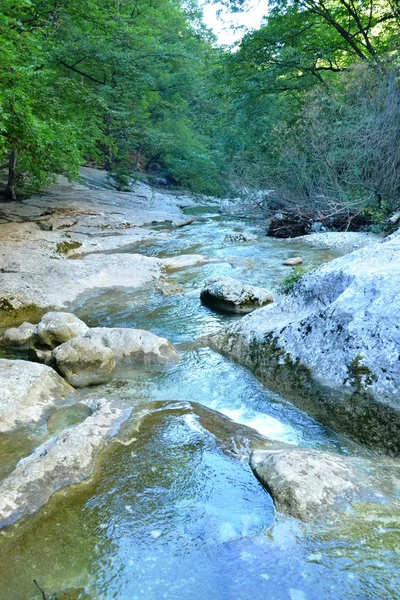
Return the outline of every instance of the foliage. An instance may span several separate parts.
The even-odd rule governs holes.
[[[309,271],[309,270],[301,266],[295,266],[291,271],[289,275],[283,280],[278,288],[278,292],[283,295],[288,295],[292,291],[294,287]]]

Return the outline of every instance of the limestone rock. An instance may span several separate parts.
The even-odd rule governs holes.
[[[72,313],[62,312],[48,312],[43,317],[37,326],[36,331],[39,343],[49,348],[53,348],[75,337],[84,335],[88,329],[86,324]]]
[[[41,420],[49,409],[55,404],[69,399],[75,391],[50,367],[29,361],[0,359],[0,432],[9,431],[17,427]]]
[[[123,328],[93,328],[87,332],[85,338],[92,341],[97,344],[105,346],[112,351],[117,362],[137,362],[153,364],[171,364],[179,362],[179,357],[174,347],[169,341],[150,332],[142,330]]]
[[[109,348],[103,345],[99,340],[82,337],[76,337],[62,344],[53,350],[53,357],[58,369],[71,385],[75,387],[82,387],[106,383],[112,378],[116,366],[114,352]]]
[[[213,348],[251,369],[272,389],[292,401],[319,421],[368,445],[395,455],[400,454],[400,326],[398,317],[400,313],[400,236],[395,236],[382,243],[373,244],[337,259],[304,276],[289,295],[281,298],[272,306],[258,310],[212,337],[209,342]]]
[[[217,277],[207,281],[200,295],[201,302],[205,305],[218,311],[229,314],[233,313],[242,314],[251,312],[258,308],[274,302],[274,298],[271,292],[258,287],[243,284],[240,281],[230,277]]]
[[[11,328],[5,331],[0,341],[2,345],[8,346],[13,348],[28,349],[30,346],[35,336],[36,326],[28,322],[23,322],[19,327]]]
[[[312,449],[296,448],[273,450],[255,450],[250,456],[250,466],[257,477],[271,495],[278,510],[305,521],[325,520],[336,516],[341,512],[350,509],[354,502],[383,502],[398,499],[400,488],[400,467],[395,462],[378,463],[365,459],[337,455]]]
[[[20,460],[13,472],[4,480],[0,484],[0,527],[10,524],[25,515],[32,514],[49,499],[51,495],[61,487],[66,485],[80,482],[91,473],[98,452],[105,444],[107,439],[123,417],[122,409],[110,406],[104,399],[97,402],[97,410],[80,424],[75,427],[64,431],[42,444],[28,457]]]
[[[283,265],[288,266],[296,266],[302,264],[303,260],[301,257],[293,257],[295,258],[290,258],[284,261],[283,264]]]

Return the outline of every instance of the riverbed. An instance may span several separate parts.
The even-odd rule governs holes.
[[[288,258],[301,255],[307,269],[340,256],[340,251],[305,243],[265,238],[261,221],[234,215],[221,215],[216,207],[185,208],[186,215],[195,219],[191,225],[173,230],[168,224],[153,225],[154,232],[166,231],[168,241],[146,240],[135,244],[134,252],[159,259],[201,253],[205,264],[168,269],[162,286],[155,285],[93,290],[76,298],[69,308],[90,326],[133,327],[151,331],[172,341],[182,358],[179,364],[168,367],[133,367],[121,369],[112,384],[80,390],[78,401],[92,397],[111,397],[132,410],[130,417],[100,456],[93,475],[81,484],[62,488],[39,512],[0,532],[0,597],[9,600],[27,600],[46,597],[104,600],[185,600],[254,599],[294,600],[399,598],[400,514],[389,505],[371,513],[360,504],[354,512],[333,523],[306,524],[276,512],[269,495],[253,475],[247,461],[252,448],[268,447],[271,441],[351,455],[367,455],[366,449],[322,426],[281,397],[265,388],[249,371],[210,350],[200,339],[239,317],[222,316],[201,305],[198,294],[206,278],[225,274],[268,289],[276,289],[290,270],[281,263]],[[43,429],[28,431],[8,445],[0,443],[4,473],[39,440],[50,434]],[[55,431],[85,417],[72,407],[68,415],[60,415]],[[230,241],[230,234],[252,234],[249,242]]]

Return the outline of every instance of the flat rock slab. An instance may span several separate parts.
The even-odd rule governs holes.
[[[12,474],[0,483],[0,528],[13,522],[25,515],[32,514],[47,502],[51,495],[63,486],[80,482],[91,473],[97,455],[122,420],[124,413],[122,409],[110,406],[106,400],[100,400],[96,411],[82,423],[73,428],[64,431],[40,446],[28,457],[20,460]]]
[[[310,449],[289,448],[274,450],[255,450],[250,457],[250,466],[257,477],[271,495],[279,511],[305,521],[318,521],[336,517],[342,512],[348,510],[357,502],[381,502],[394,501],[398,503],[400,499],[400,466],[393,462],[379,463],[360,458],[342,456]]]
[[[74,392],[73,388],[50,367],[29,361],[0,359],[0,432],[6,432],[27,424],[40,421],[48,410],[54,405],[68,400]]]
[[[214,278],[208,280],[201,292],[200,297],[202,303],[207,306],[221,312],[229,314],[245,314],[253,311],[258,308],[274,302],[274,298],[271,292],[258,287],[244,284],[238,280],[230,277],[221,276]]]

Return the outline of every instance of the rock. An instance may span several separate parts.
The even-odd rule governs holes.
[[[114,352],[109,348],[103,345],[99,340],[82,337],[77,337],[68,341],[54,349],[52,355],[58,369],[71,385],[75,387],[82,387],[107,383],[113,376],[116,366]]]
[[[93,328],[88,331],[84,339],[88,339],[99,345],[103,345],[112,351],[117,362],[123,363],[132,362],[137,362],[151,364],[173,364],[179,362],[179,356],[171,343],[164,338],[155,335],[148,331],[125,328]]]
[[[239,232],[235,232],[233,233],[227,234],[224,239],[224,241],[236,243],[242,243],[255,241],[257,240],[257,236],[246,232],[246,233]]]
[[[52,353],[52,350],[48,349],[44,349],[34,348],[34,353],[38,361],[52,367],[56,364],[55,363]]]
[[[322,222],[318,221],[314,221],[312,224],[311,228],[311,232],[314,233],[320,233],[326,231],[326,227],[324,226]]]
[[[400,468],[397,463],[385,462],[379,463],[360,458],[347,457],[305,448],[290,448],[274,450],[255,450],[250,456],[250,465],[256,476],[271,495],[278,510],[305,521],[318,521],[335,517],[341,512],[350,510],[354,503],[398,501],[400,486]]]
[[[238,280],[230,277],[217,277],[207,281],[200,295],[201,302],[205,305],[218,311],[229,314],[243,314],[251,312],[258,308],[274,302],[272,293],[264,289],[253,286],[245,285]]]
[[[269,388],[279,393],[313,416],[316,420],[369,446],[394,455],[400,455],[400,326],[398,316],[400,312],[400,236],[395,236],[386,242],[370,245],[333,261],[306,275],[298,282],[291,293],[270,307],[262,308],[210,338],[209,343],[215,349],[253,370]]]
[[[194,222],[194,218],[188,218],[187,220],[175,222],[175,227],[180,228],[187,226],[193,223]]]
[[[282,213],[278,213],[270,220],[267,232],[267,236],[281,238],[290,238],[302,236],[310,233],[311,231],[312,221],[308,218],[297,215],[296,216],[290,215],[286,215]]]
[[[9,347],[16,348],[25,349],[29,349],[34,338],[35,338],[35,334],[36,326],[28,322],[23,322],[19,327],[7,329],[1,338],[0,343]]]
[[[88,329],[86,324],[72,313],[62,312],[48,312],[43,317],[37,326],[36,331],[39,343],[49,348],[53,348],[75,337],[84,335]]]
[[[23,516],[31,514],[47,502],[53,493],[63,486],[80,482],[91,473],[97,455],[124,416],[122,409],[110,406],[105,399],[98,401],[96,411],[76,427],[66,430],[42,444],[28,457],[20,460],[13,472],[5,479],[0,482],[0,528],[14,522]]]
[[[47,366],[28,361],[0,359],[0,432],[10,431],[17,427],[40,421],[55,403],[69,402],[74,391],[54,370]]]
[[[173,270],[177,270],[195,266],[207,264],[212,260],[208,258],[201,255],[193,254],[189,254],[187,255],[182,255],[174,257],[170,257],[161,259],[164,266],[168,269]]]
[[[296,266],[302,264],[303,260],[301,257],[293,257],[295,258],[290,258],[284,261],[283,264],[283,265],[288,266]]]

